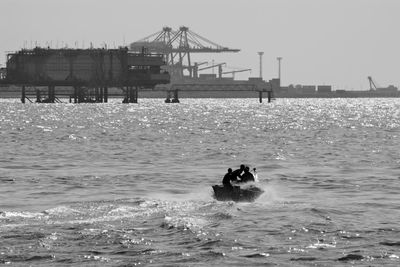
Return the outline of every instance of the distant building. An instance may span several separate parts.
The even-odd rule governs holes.
[[[381,88],[377,88],[377,91],[380,92],[393,93],[398,92],[398,88],[392,85],[387,86],[389,87]]]
[[[303,85],[301,91],[302,93],[306,94],[315,93],[316,91],[316,86],[314,85]]]
[[[298,93],[302,93],[302,85],[298,84],[294,86],[294,92]]]
[[[321,93],[328,93],[332,92],[332,86],[328,85],[319,85],[317,89],[318,92]]]
[[[279,90],[275,91],[278,93],[287,94],[289,91],[291,87],[290,86],[286,87],[285,86],[281,86]]]
[[[273,91],[278,91],[280,88],[280,79],[275,78],[270,80],[268,81],[270,82],[268,82],[270,86]]]

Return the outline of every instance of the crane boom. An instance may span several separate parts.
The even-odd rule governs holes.
[[[253,69],[244,69],[242,70],[231,71],[221,73],[223,74],[226,74],[233,73],[231,74],[235,73],[247,71],[251,71]]]
[[[203,70],[216,67],[224,65],[226,65],[226,63],[219,63],[221,64],[217,64],[209,66],[199,69],[200,70],[198,71]]]
[[[204,62],[195,62],[194,65],[198,67],[199,66],[206,64],[208,64],[208,62],[206,61]]]
[[[238,70],[225,72],[221,72],[221,76],[223,74],[230,74],[230,73],[232,74],[232,78],[236,77],[235,76],[235,73],[247,71],[251,71],[251,69],[241,69],[243,70]]]
[[[374,91],[377,90],[377,87],[371,76],[368,76],[368,78],[370,86],[370,91]]]

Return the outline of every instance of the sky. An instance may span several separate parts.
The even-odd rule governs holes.
[[[168,26],[174,29],[184,26],[214,42],[226,47],[241,49],[240,53],[208,54],[193,54],[193,61],[227,62],[226,71],[251,68],[252,72],[242,72],[235,75],[236,80],[259,76],[259,57],[257,52],[263,51],[263,78],[267,80],[278,77],[278,64],[277,57],[282,57],[281,73],[282,85],[296,84],[311,85],[332,85],[333,89],[362,90],[370,89],[367,76],[372,76],[378,86],[400,85],[400,33],[397,29],[400,25],[400,0],[394,0],[196,0],[107,0],[0,0],[0,66],[5,66],[7,52],[16,51],[22,48],[31,48],[37,45],[56,48],[64,46],[86,48],[92,44],[95,47],[107,46],[113,48],[139,40]]]

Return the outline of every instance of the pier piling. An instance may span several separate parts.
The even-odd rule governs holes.
[[[107,103],[108,101],[108,87],[104,87],[103,97],[104,101],[104,103]]]
[[[22,86],[22,91],[21,102],[24,103],[25,103],[26,93],[25,85]]]
[[[170,91],[166,91],[166,96],[165,103],[171,103],[171,99],[169,98],[171,98],[170,94],[171,92]]]
[[[128,86],[126,88],[126,95],[123,101],[123,103],[138,103],[138,87]]]
[[[53,85],[49,85],[48,88],[48,98],[46,102],[50,103],[54,103],[55,101],[55,86]]]
[[[178,95],[178,90],[176,90],[178,89],[174,90],[174,97],[171,102],[172,103],[180,103]]]
[[[132,88],[133,92],[132,91],[133,95],[133,99],[131,99],[132,103],[138,103],[138,87],[136,87]]]
[[[41,97],[41,93],[39,89],[36,89],[36,101],[37,103],[41,103],[42,101]]]
[[[100,93],[99,91],[100,95],[99,97],[99,101],[101,104],[104,100],[104,89],[105,88],[101,87],[99,89]]]

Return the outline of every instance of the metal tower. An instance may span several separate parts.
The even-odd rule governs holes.
[[[278,63],[278,72],[279,84],[279,88],[281,85],[281,63],[282,57],[277,57]]]
[[[260,60],[259,58],[260,63],[259,61],[260,67],[260,71],[259,69],[260,73],[259,76],[262,80],[262,57],[264,53],[265,52],[258,52],[258,53]]]

